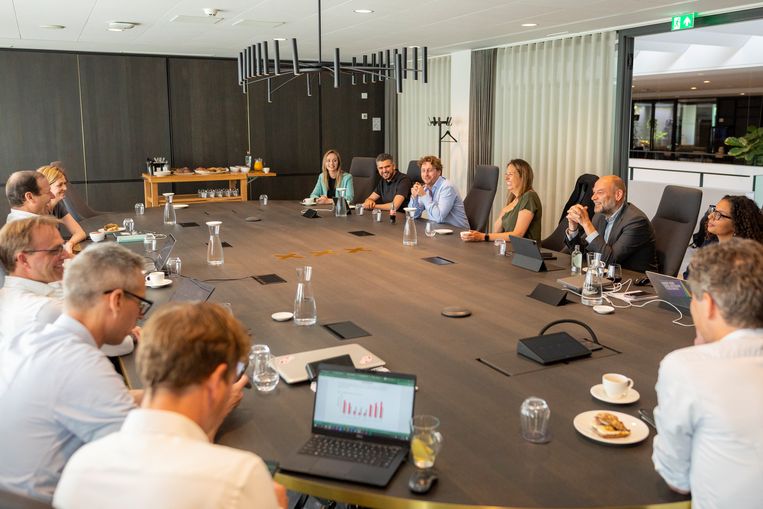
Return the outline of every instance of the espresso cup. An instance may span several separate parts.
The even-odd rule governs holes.
[[[149,285],[154,286],[160,284],[164,282],[164,272],[158,271],[149,273],[146,277],[146,281]]]
[[[609,398],[616,399],[624,397],[632,387],[634,383],[633,380],[623,375],[614,373],[607,373],[602,376],[602,383],[605,392]]]

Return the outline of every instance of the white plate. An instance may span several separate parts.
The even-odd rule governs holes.
[[[434,230],[435,234],[446,235],[454,233],[452,229],[444,228],[439,228]]]
[[[125,229],[124,227],[120,227],[116,230],[112,231],[107,231],[103,228],[100,228],[98,231],[102,233],[106,233],[107,234],[120,232],[125,231]]]
[[[153,289],[161,288],[169,285],[173,283],[171,279],[166,279],[161,282],[162,283],[156,284],[152,284],[148,281],[145,282],[145,286],[149,287]]]
[[[283,322],[291,320],[293,317],[293,313],[291,312],[276,312],[271,315],[271,317],[274,321]]]
[[[623,396],[619,398],[610,398],[606,393],[602,384],[598,384],[591,387],[590,392],[593,397],[604,402],[614,404],[628,404],[636,402],[640,399],[640,394],[634,389],[630,388],[628,392]]]
[[[574,419],[573,424],[576,430],[584,436],[592,440],[610,445],[629,445],[638,443],[649,437],[649,430],[647,425],[638,418],[624,413],[605,410],[592,410],[578,414]],[[608,412],[618,417],[632,433],[628,436],[623,438],[614,438],[610,439],[601,437],[593,430],[592,426],[595,415],[600,412]]]
[[[186,208],[190,205],[182,203],[181,203],[179,204],[173,204],[174,209],[181,209]]]

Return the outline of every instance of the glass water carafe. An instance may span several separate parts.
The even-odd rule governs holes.
[[[348,214],[348,205],[345,196],[346,188],[336,188],[336,197],[335,216],[340,217],[346,217]]]
[[[207,250],[207,263],[210,265],[221,265],[224,263],[224,259],[222,243],[220,235],[222,221],[209,221],[205,223],[209,228],[209,238]]]
[[[314,325],[317,321],[317,310],[311,282],[312,266],[298,267],[297,272],[298,281],[294,305],[294,322],[298,325]]]
[[[406,221],[404,226],[403,237],[403,246],[417,246],[417,235],[414,216],[416,209],[412,207],[408,207],[404,209],[406,216]]]
[[[166,200],[164,210],[163,221],[165,225],[176,225],[176,215],[174,207],[173,202],[174,193],[162,193]]]

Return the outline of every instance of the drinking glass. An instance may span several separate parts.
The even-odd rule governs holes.
[[[526,440],[533,443],[547,443],[550,439],[549,421],[550,419],[550,410],[548,404],[543,399],[535,397],[528,397],[522,404],[520,410],[520,416],[522,433],[522,437]]]
[[[279,376],[277,371],[273,365],[273,357],[268,346],[263,344],[258,344],[251,347],[249,355],[250,366],[252,367],[252,381],[256,389],[260,392],[270,392],[274,390],[279,382]]]
[[[501,256],[506,256],[506,241],[502,239],[494,240],[494,244],[496,248],[496,255]]]
[[[425,235],[430,238],[435,236],[436,234],[434,224],[430,222],[428,222],[425,227]]]
[[[170,257],[166,263],[168,271],[170,276],[181,276],[181,271],[182,263],[180,257]]]
[[[143,215],[145,212],[145,207],[144,203],[140,202],[134,205],[135,214],[138,215]]]
[[[259,196],[259,202],[261,206],[266,206],[268,201],[268,196],[265,194],[263,194]]]
[[[373,211],[373,215],[376,222],[381,222],[381,210],[379,209],[374,209]]]
[[[613,282],[618,283],[622,280],[622,268],[620,264],[612,264],[608,266],[607,277],[613,281]]]
[[[358,203],[356,206],[356,214],[360,216],[364,215],[364,207],[362,203]]]
[[[412,418],[411,423],[412,436],[411,437],[411,455],[414,465],[419,469],[431,469],[435,462],[436,457],[441,448],[443,439],[441,434],[438,430],[440,422],[438,418],[430,415],[417,415]]]
[[[603,266],[601,261],[602,253],[588,252],[586,253],[587,265],[589,271],[593,267],[598,270]]]
[[[131,218],[125,218],[123,221],[123,227],[125,231],[131,234],[134,233],[134,220]]]

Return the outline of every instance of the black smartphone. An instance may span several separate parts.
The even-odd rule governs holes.
[[[314,381],[317,377],[320,365],[326,365],[326,364],[343,366],[354,367],[354,364],[350,355],[348,353],[340,356],[324,359],[306,364],[306,369],[309,381]]]

